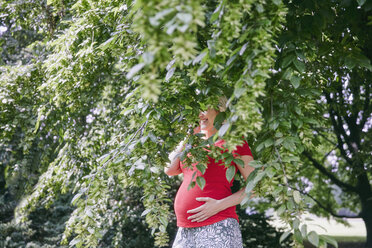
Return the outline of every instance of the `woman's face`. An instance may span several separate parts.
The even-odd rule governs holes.
[[[219,112],[217,110],[210,108],[206,111],[204,111],[199,113],[199,117],[200,121],[199,120],[200,127],[202,131],[210,131],[214,129],[214,125],[213,127],[215,117],[216,117]]]

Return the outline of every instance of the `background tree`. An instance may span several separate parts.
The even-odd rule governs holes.
[[[299,189],[301,193],[310,197],[315,203],[312,208],[313,213],[324,216],[332,216],[340,220],[344,218],[363,218],[367,232],[367,247],[372,245],[371,211],[372,207],[370,144],[371,146],[371,80],[371,65],[372,53],[369,45],[372,41],[371,15],[372,3],[365,3],[354,1],[347,1],[338,3],[309,1],[305,2],[295,1],[288,4],[287,29],[279,39],[280,50],[276,66],[279,73],[266,85],[271,97],[266,100],[266,117],[273,117],[272,126],[282,133],[281,128],[288,132],[296,133],[295,139],[291,140],[278,134],[270,134],[276,144],[281,144],[290,150],[297,146],[298,153],[301,162],[295,171],[286,172],[290,175],[288,187]],[[287,103],[284,107],[279,99],[286,99]],[[313,136],[309,139],[304,132],[311,132]],[[288,86],[295,88],[294,92],[288,91]],[[272,142],[268,138],[265,142]],[[303,128],[307,125],[308,129]]]
[[[17,197],[23,200],[18,204],[15,219],[22,222],[40,201],[49,207],[61,193],[74,192],[71,202],[75,207],[66,224],[64,244],[83,246],[97,246],[109,231],[114,245],[121,241],[122,227],[112,223],[121,223],[128,212],[126,200],[128,189],[139,187],[143,190],[144,215],[149,228],[154,232],[156,246],[166,245],[169,208],[169,180],[162,173],[169,152],[186,136],[193,158],[199,160],[206,156],[198,148],[208,144],[190,134],[200,109],[215,105],[220,94],[229,96],[228,111],[219,117],[219,137],[224,137],[231,151],[245,136],[254,150],[256,170],[245,183],[246,191],[256,190],[258,195],[270,200],[270,204],[291,227],[294,239],[299,243],[306,239],[316,246],[333,240],[306,230],[306,225],[301,224],[300,214],[307,209],[326,216],[328,212],[341,216],[337,211],[342,207],[361,213],[367,227],[367,246],[371,245],[370,224],[370,161],[368,157],[370,140],[370,95],[368,78],[371,70],[369,47],[371,36],[368,19],[371,14],[371,4],[363,1],[323,2],[314,0],[302,1],[167,1],[53,1],[44,2],[2,2],[1,25],[9,27],[6,32],[23,34],[28,30],[41,30],[19,46],[31,56],[26,58],[9,48],[10,35],[1,35],[3,53],[8,55],[1,69],[0,83],[1,135],[2,177],[8,189],[14,184],[14,178],[29,178],[30,170],[41,176],[25,182]],[[325,175],[342,190],[341,197],[332,200],[335,187],[322,183]],[[195,187],[203,187],[204,180],[198,176]],[[231,177],[235,171],[231,166],[226,177]],[[327,158],[334,156],[338,163],[328,162]],[[285,232],[281,239],[285,239],[291,232]],[[25,18],[15,18],[21,12]],[[228,155],[220,159],[232,160]]]

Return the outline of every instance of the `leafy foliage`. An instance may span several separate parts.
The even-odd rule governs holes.
[[[14,200],[6,199],[6,204],[3,196],[0,200],[1,211],[0,228],[0,247],[69,247],[60,245],[65,227],[65,223],[74,209],[69,205],[72,199],[72,194],[67,194],[62,196],[47,209],[42,206],[37,208],[30,215],[28,221],[19,225],[11,221],[14,209],[16,205]],[[97,247],[111,247],[115,246],[131,248],[142,247],[146,248],[154,247],[154,239],[146,222],[146,211],[141,199],[143,193],[140,188],[128,188],[126,191],[125,203],[126,215],[121,217],[121,219],[111,224],[111,228],[107,231],[97,245]],[[268,224],[268,219],[262,214],[255,213],[247,215],[243,209],[239,208],[238,213],[245,244],[245,247],[254,247],[258,244],[264,247],[289,247],[290,240],[280,245],[278,241],[281,234]],[[167,228],[167,232],[171,234],[169,242],[166,247],[171,247],[173,241],[177,231],[175,215],[171,214]],[[179,184],[178,180],[171,182],[172,188],[169,192],[168,198],[174,199],[176,191]]]
[[[257,196],[267,199],[271,204],[260,203],[259,208],[274,207],[283,220],[291,226],[294,240],[299,244],[306,240],[317,246],[334,242],[308,231],[298,216],[308,209],[322,215],[344,217],[337,211],[345,207],[360,215],[372,231],[371,190],[371,162],[369,157],[371,112],[370,103],[371,51],[369,47],[372,37],[370,26],[372,4],[361,1],[262,1],[169,1],[87,1],[1,1],[0,26],[8,28],[0,36],[2,59],[0,73],[0,146],[1,166],[0,183],[19,201],[15,218],[20,223],[41,203],[50,207],[61,193],[73,192],[71,203],[75,208],[68,218],[62,244],[79,247],[97,247],[110,233],[113,246],[120,246],[122,227],[112,223],[122,223],[130,211],[125,200],[130,189],[142,189],[143,214],[158,246],[165,246],[169,240],[167,230],[171,211],[169,195],[170,181],[161,171],[168,161],[168,153],[182,140],[186,139],[185,158],[190,162],[199,161],[201,173],[205,168],[205,146],[222,137],[231,152],[245,137],[254,151],[256,161],[250,164],[256,168],[244,184],[248,194],[254,189]],[[219,117],[219,134],[207,141],[191,134],[200,110],[216,106],[221,94],[228,97],[226,114]],[[231,156],[221,154],[217,148],[211,148],[215,158],[232,161]],[[189,187],[204,187],[203,177],[197,175]],[[226,177],[232,179],[234,167],[229,167]],[[242,204],[251,204],[248,196]],[[335,199],[335,191],[342,192]],[[283,240],[291,233],[282,235]]]

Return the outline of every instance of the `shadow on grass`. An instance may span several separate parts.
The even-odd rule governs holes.
[[[335,236],[331,237],[334,238],[338,243],[338,248],[365,248],[366,237],[357,237],[339,236]],[[305,248],[313,248],[316,247],[307,242],[303,244]],[[327,247],[331,248],[335,248],[335,247],[329,244],[328,245]]]

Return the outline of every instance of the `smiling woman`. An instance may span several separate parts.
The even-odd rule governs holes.
[[[226,178],[226,173],[227,167],[223,161],[216,161],[212,158],[208,156],[207,170],[203,173],[196,169],[197,162],[190,166],[180,161],[179,156],[173,156],[169,167],[165,169],[165,173],[170,176],[177,175],[183,173],[184,178],[175,198],[174,208],[176,213],[178,230],[175,240],[173,244],[173,248],[192,248],[196,247],[235,248],[243,247],[241,234],[238,222],[238,217],[236,213],[235,206],[241,202],[245,195],[244,188],[232,195],[231,188],[233,180],[229,181]],[[207,110],[199,113],[199,127],[195,128],[194,133],[203,132],[206,139],[214,135],[217,131],[213,124],[216,117],[219,111],[211,108]],[[244,167],[232,162],[231,165],[238,169],[246,181],[248,176],[254,169],[247,164],[254,159],[247,143],[242,141],[242,145],[237,147],[232,153],[235,158],[240,158],[244,163]],[[188,188],[190,182],[195,180],[195,175],[205,178],[206,183],[203,189],[199,187]],[[228,152],[224,147],[225,141],[221,139],[215,142],[214,146],[221,148],[221,153]],[[182,151],[182,144],[177,151],[178,153]],[[220,103],[220,111],[224,109]]]

